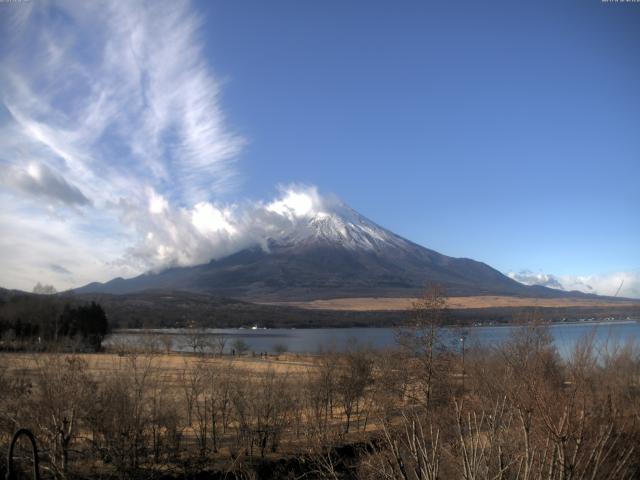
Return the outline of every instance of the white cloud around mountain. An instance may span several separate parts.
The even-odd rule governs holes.
[[[249,246],[260,245],[267,249],[265,242],[268,238],[277,238],[292,230],[299,221],[319,213],[336,201],[333,197],[322,197],[316,187],[292,185],[280,188],[280,194],[273,200],[266,202],[248,202],[232,204],[223,204],[212,202],[200,202],[190,208],[173,206],[155,192],[149,191],[149,206],[146,212],[134,204],[128,205],[124,200],[120,206],[122,223],[136,230],[138,240],[126,252],[126,263],[142,270],[157,270],[167,266],[186,266],[199,264],[234,253]]]
[[[556,275],[537,272],[533,272],[529,270],[522,270],[518,272],[510,272],[506,275],[513,279],[527,285],[540,285],[567,291],[578,291],[601,295],[625,297],[630,298],[640,298],[640,270],[635,270],[588,275]]]

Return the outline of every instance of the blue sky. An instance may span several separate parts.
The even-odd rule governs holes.
[[[92,5],[71,2],[0,4],[2,73],[0,215],[3,237],[0,285],[24,288],[42,280],[62,288],[172,264],[191,264],[234,249],[234,219],[293,191],[316,186],[322,194],[334,194],[374,221],[416,242],[446,254],[477,258],[519,279],[612,293],[625,278],[624,294],[640,296],[640,42],[640,4],[577,0],[558,2],[426,2],[256,1],[162,2]],[[206,219],[207,231],[193,226],[195,217]]]

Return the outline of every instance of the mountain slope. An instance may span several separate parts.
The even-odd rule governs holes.
[[[183,290],[257,300],[291,300],[367,296],[407,297],[417,295],[429,281],[444,285],[449,295],[478,295],[491,294],[551,297],[566,296],[566,292],[540,287],[528,287],[513,280],[487,265],[470,259],[449,257],[415,244],[375,224],[344,204],[338,204],[318,212],[292,220],[290,226],[263,240],[261,246],[252,247],[204,265],[170,268],[158,273],[147,273],[131,279],[118,278],[102,284],[93,283],[76,290],[81,293],[95,292],[121,294],[151,289]]]

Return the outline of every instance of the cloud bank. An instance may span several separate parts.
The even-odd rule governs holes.
[[[560,276],[527,270],[522,270],[518,272],[510,272],[506,275],[513,279],[527,285],[540,285],[561,290],[572,291],[576,290],[583,292],[601,295],[625,297],[630,298],[640,298],[640,270],[614,272],[581,276],[573,275],[560,275]]]
[[[331,207],[338,200],[330,196],[322,197],[315,186],[290,185],[280,187],[280,193],[273,200],[230,204],[221,204],[213,202],[200,202],[189,208],[172,206],[165,198],[153,191],[148,191],[148,210],[142,211],[135,205],[127,206],[125,201],[121,206],[123,213],[122,222],[137,230],[138,236],[136,244],[128,249],[126,255],[127,263],[143,269],[158,270],[168,266],[186,266],[200,264],[226,256],[251,246],[260,246],[268,250],[267,240],[280,238],[288,234],[301,222]]]

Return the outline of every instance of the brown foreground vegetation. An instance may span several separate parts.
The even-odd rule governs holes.
[[[597,346],[591,337],[583,339],[569,359],[560,358],[544,325],[517,329],[510,341],[500,347],[453,352],[440,344],[438,327],[444,302],[435,292],[414,304],[413,326],[398,332],[398,349],[391,351],[353,350],[341,353],[332,352],[306,357],[287,355],[265,358],[167,354],[148,346],[145,351],[114,354],[0,354],[0,447],[5,448],[13,431],[22,426],[33,430],[40,446],[43,475],[57,478],[206,478],[237,478],[490,479],[547,480],[636,478],[640,472],[640,353],[634,345]]]

